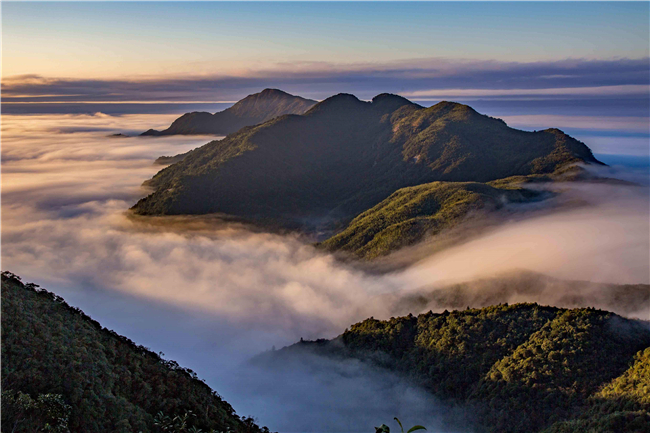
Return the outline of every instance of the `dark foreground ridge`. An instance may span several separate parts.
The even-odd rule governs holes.
[[[258,124],[286,114],[302,114],[318,102],[292,95],[277,89],[266,89],[261,92],[247,96],[226,110],[212,114],[207,112],[195,112],[187,113],[175,120],[169,128],[161,131],[150,129],[140,135],[147,136],[188,135],[225,135],[235,132],[244,127]]]
[[[571,433],[596,432],[600,433],[650,432],[650,324],[592,308],[566,309],[529,304],[503,305],[484,308],[400,317],[384,321],[371,318],[356,324],[334,340],[303,341],[278,351],[267,352],[253,360],[259,364],[280,365],[310,355],[359,360],[400,373],[426,389],[448,404],[463,407],[475,422],[474,431],[501,433]]]
[[[487,182],[508,177],[550,174],[576,163],[599,164],[587,146],[556,129],[528,132],[509,128],[502,120],[479,114],[468,106],[444,101],[429,108],[424,108],[396,95],[383,94],[366,103],[351,95],[340,94],[320,102],[303,115],[285,115],[253,127],[245,128],[218,141],[214,141],[190,152],[181,160],[162,170],[146,183],[155,191],[132,207],[135,213],[143,215],[166,215],[222,213],[254,221],[259,224],[293,229],[328,228],[339,229],[354,217],[376,205],[399,189],[437,181],[452,182]]]
[[[162,359],[159,355],[102,326],[78,309],[70,306],[60,297],[32,284],[23,284],[17,276],[5,271],[2,275],[2,432],[54,431],[59,432],[142,432],[165,431],[162,427],[174,423],[174,418],[187,416],[186,431],[262,433],[269,430],[259,428],[251,418],[240,418],[230,405],[190,370],[181,367],[174,361]]]

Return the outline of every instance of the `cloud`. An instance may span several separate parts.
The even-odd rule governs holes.
[[[648,97],[647,86],[644,94],[643,87],[649,85],[650,59],[629,59],[597,60],[569,59],[560,61],[523,63],[432,58],[383,63],[336,64],[321,62],[278,63],[273,68],[231,71],[230,75],[171,77],[141,77],[119,80],[71,79],[30,75],[3,78],[3,103],[46,102],[60,102],[193,101],[234,101],[267,87],[276,87],[311,98],[322,99],[342,91],[355,93],[362,98],[367,99],[384,92],[433,97],[441,95],[458,96],[514,96],[503,89],[514,89],[536,93],[543,89],[575,89],[544,93],[562,96],[579,94],[583,96],[608,96],[621,94]],[[589,90],[574,90],[582,87]]]
[[[462,98],[518,96],[619,96],[629,95],[647,96],[650,89],[649,85],[617,85],[613,86],[583,87],[560,87],[517,89],[478,89],[474,88],[460,89],[438,89],[422,90],[411,92],[406,92],[401,95],[414,98],[421,98],[425,97],[432,98]]]
[[[159,168],[152,165],[155,157],[183,152],[206,142],[208,137],[107,138],[107,130],[138,130],[170,122],[171,116],[116,116],[96,115],[3,116],[3,181],[2,267],[55,291],[105,325],[197,371],[243,414],[259,414],[261,423],[287,432],[296,413],[302,413],[300,428],[317,419],[317,412],[326,404],[349,415],[336,423],[343,431],[353,424],[367,430],[370,415],[393,409],[416,419],[427,396],[401,382],[347,365],[338,376],[316,376],[297,371],[285,393],[273,391],[284,382],[270,378],[256,389],[255,381],[245,382],[241,361],[274,345],[281,346],[306,338],[335,337],[349,325],[370,316],[385,318],[405,312],[398,301],[432,286],[484,277],[522,267],[557,277],[620,283],[648,283],[648,188],[607,185],[560,186],[562,202],[555,203],[560,211],[548,215],[543,207],[521,218],[514,211],[511,221],[464,244],[434,254],[423,244],[419,262],[403,270],[390,273],[371,273],[350,264],[344,264],[312,246],[309,240],[297,235],[272,234],[225,222],[216,217],[165,217],[146,219],[129,217],[123,212],[145,193],[139,185]],[[412,411],[370,398],[374,391],[388,395],[414,394]],[[317,393],[340,388],[356,398],[337,400]],[[259,400],[259,395],[277,397],[277,405]],[[528,299],[533,300],[553,299],[545,291]],[[553,293],[567,289],[558,285]]]
[[[649,267],[650,259],[649,245],[650,233],[647,217],[650,206],[647,187],[631,187],[627,186],[578,184],[574,185],[559,185],[555,187],[562,192],[558,199],[576,208],[509,224],[460,246],[454,247],[430,257],[408,270],[403,276],[408,286],[414,287],[435,282],[455,282],[466,281],[515,269],[525,269],[561,278],[601,282],[615,282],[621,284],[650,283]]]
[[[605,130],[612,130],[628,132],[649,133],[650,123],[648,117],[634,116],[586,116],[576,115],[572,116],[548,114],[544,115],[538,115],[522,114],[501,117],[509,126],[519,128],[529,128],[544,129],[552,127],[561,128],[579,129],[600,131]]]

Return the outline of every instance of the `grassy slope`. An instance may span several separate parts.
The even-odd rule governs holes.
[[[175,362],[163,360],[160,356],[105,328],[52,293],[24,284],[17,279],[2,275],[2,392],[22,392],[35,397],[45,394],[60,394],[72,408],[69,425],[71,431],[87,432],[96,431],[142,432],[155,431],[153,424],[154,415],[161,411],[172,417],[190,411],[197,415],[192,424],[206,431],[213,429],[220,431],[262,432],[251,420],[238,417],[231,406],[213,391],[190,370],[181,368]],[[5,407],[3,395],[3,430],[11,431],[11,408]]]
[[[333,224],[350,221],[353,217],[377,204],[401,188],[437,181],[485,182],[510,176],[551,173],[559,168],[578,161],[597,163],[587,146],[556,130],[525,132],[509,128],[503,121],[479,114],[466,105],[444,102],[426,109],[394,95],[379,95],[370,103],[342,94],[323,101],[301,116],[284,116],[254,127],[246,128],[217,142],[212,142],[190,153],[185,159],[162,170],[147,183],[156,190],[133,207],[138,214],[195,214],[220,212],[264,222],[271,221],[284,226]]]
[[[648,407],[640,405],[628,406],[628,415],[621,415],[619,406],[603,404],[610,402],[647,401],[650,392],[645,375],[647,358],[636,353],[650,346],[650,329],[646,323],[625,319],[612,313],[591,309],[563,309],[532,304],[517,304],[396,318],[385,321],[369,319],[354,325],[337,340],[344,342],[344,350],[334,343],[332,350],[338,355],[360,358],[400,372],[443,399],[470,407],[478,421],[477,430],[491,432],[537,432],[563,421],[590,423],[602,417],[609,417],[626,429],[648,414]],[[299,343],[288,350],[284,349],[267,356],[289,356],[301,346],[309,348],[311,344]],[[319,353],[326,353],[322,341],[318,345]],[[597,409],[590,409],[596,400],[600,403]],[[636,411],[633,420],[629,412]]]
[[[429,236],[435,235],[446,229],[453,228],[471,216],[497,210],[507,203],[522,202],[536,198],[541,194],[531,190],[515,187],[496,188],[485,183],[467,182],[434,182],[426,184],[400,189],[379,204],[357,216],[343,231],[323,242],[321,246],[331,251],[345,251],[366,259],[371,259],[394,251],[402,247],[414,244]]]

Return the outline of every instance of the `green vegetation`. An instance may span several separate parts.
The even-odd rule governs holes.
[[[5,271],[2,276],[2,430],[20,432],[51,431],[76,431],[83,432],[102,431],[125,432],[186,431],[227,431],[253,433],[269,432],[256,426],[252,419],[238,417],[232,407],[190,370],[180,367],[176,362],[162,359],[159,355],[105,328],[77,309],[66,304],[62,298],[32,284],[23,284],[17,276]]]
[[[570,310],[533,304],[503,305],[484,308],[393,318],[383,321],[370,318],[354,325],[330,345],[330,356],[357,358],[400,373],[452,405],[466,407],[477,421],[476,431],[521,433],[538,432],[645,432],[650,414],[650,328],[648,323],[624,318],[608,312],[591,308]],[[301,349],[327,355],[327,342],[316,343],[305,342],[265,355],[274,358],[293,356]]]
[[[616,412],[609,414],[590,416],[589,418],[556,423],[542,433],[646,433],[650,432],[650,413],[647,411],[639,411],[635,412]]]
[[[621,409],[625,408],[640,409],[650,409],[650,348],[646,348],[644,351],[640,351],[635,357],[633,365],[621,376],[613,380],[607,385],[596,395],[596,399],[601,400],[605,400],[619,404]],[[630,404],[635,405],[630,408]]]
[[[390,428],[386,424],[383,424],[379,427],[375,427],[376,433],[390,433]],[[426,430],[426,428],[420,425],[416,425],[412,427],[405,433],[411,433],[415,431],[422,430]],[[404,429],[402,424],[400,420],[396,417],[394,417],[394,420],[398,423],[399,427],[400,425],[401,433],[404,433]]]
[[[174,121],[170,127],[162,131],[150,129],[142,134],[143,136],[188,135],[204,134],[225,135],[235,132],[244,127],[259,124],[276,117],[288,114],[302,114],[315,105],[315,101],[292,95],[276,89],[266,89],[259,93],[250,95],[241,100],[231,107],[223,111],[212,114],[205,112],[197,112],[187,113]]]
[[[636,354],[632,366],[621,375],[604,386],[601,390],[590,397],[588,407],[578,419],[574,420],[556,423],[543,433],[567,433],[590,432],[598,433],[621,432],[635,432],[639,433],[650,432],[650,347]]]
[[[64,433],[69,431],[68,422],[72,407],[66,404],[61,395],[53,394],[40,394],[34,400],[29,394],[25,394],[21,392],[2,391],[2,428],[6,431],[19,431],[26,432],[47,431]]]
[[[155,191],[132,207],[135,213],[145,215],[222,213],[264,224],[304,230],[340,229],[356,216],[378,204],[400,189],[435,182],[486,182],[513,176],[541,176],[555,172],[577,162],[599,164],[587,146],[556,129],[534,132],[519,131],[508,127],[503,121],[483,115],[462,104],[442,102],[427,109],[395,95],[382,94],[365,103],[350,95],[340,94],[320,102],[303,115],[288,115],[275,118],[259,125],[245,128],[221,140],[209,143],[187,154],[182,160],[163,169],[146,183]],[[474,197],[437,204],[450,210],[437,216],[429,213],[426,207],[438,200],[433,197],[421,202],[423,210],[403,208],[406,219],[387,226],[373,224],[361,238],[370,238],[370,232],[388,230],[367,247],[356,240],[348,248],[364,256],[381,255],[404,235],[406,243],[412,242],[429,230],[435,231],[482,201],[493,203],[500,191],[494,191],[487,186],[447,186]],[[454,201],[460,206],[452,210]]]
[[[188,155],[190,151],[183,153],[172,156],[161,156],[157,158],[154,162],[155,165],[161,165],[165,166],[173,164],[182,160]]]
[[[472,217],[476,217],[501,208],[504,204],[528,201],[541,196],[538,192],[510,185],[503,188],[496,188],[484,183],[468,182],[435,182],[426,184],[400,189],[379,204],[357,216],[344,230],[321,244],[325,248],[331,251],[346,251],[363,258],[370,259],[387,254],[402,247],[414,244],[429,236],[438,235],[441,231],[450,229]]]

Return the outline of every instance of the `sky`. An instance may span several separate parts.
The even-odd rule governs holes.
[[[465,103],[485,114],[505,119],[512,127],[531,130],[559,127],[591,146],[597,154],[648,157],[650,114],[650,11],[648,2],[415,2],[359,2],[355,3],[287,2],[68,2],[2,2],[2,114],[180,114],[190,111],[220,111],[248,95],[270,87],[318,100],[343,92],[368,100],[380,93],[397,93],[427,107],[445,99]]]
[[[420,58],[469,59],[485,61],[518,62],[550,61],[570,58],[591,59],[644,58],[648,56],[648,3],[632,3],[403,3],[292,3],[173,3],[127,2],[73,3],[3,3],[3,75],[8,76],[26,74],[62,77],[87,78],[143,77],[172,75],[243,74],[256,69],[271,69],[295,63],[338,64],[400,62]]]

